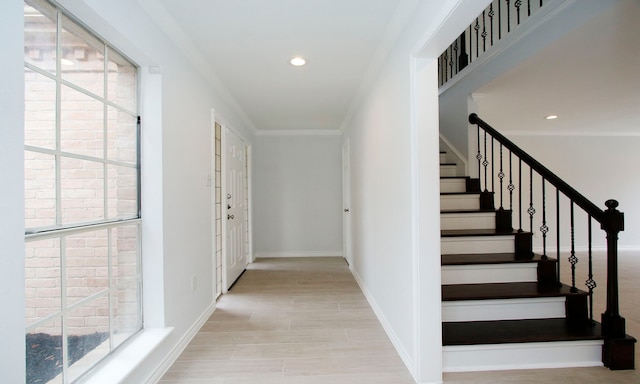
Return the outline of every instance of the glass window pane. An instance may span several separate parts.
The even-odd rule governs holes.
[[[138,278],[139,273],[138,264],[139,230],[139,227],[136,223],[135,225],[123,225],[111,229],[111,271],[112,285],[115,286],[125,281]]]
[[[61,41],[62,47],[61,68],[62,78],[75,84],[101,97],[104,97],[104,45],[100,40],[68,18],[64,16],[62,18],[62,32]]]
[[[119,106],[124,108],[129,111],[137,113],[137,68],[119,54],[113,50],[109,50],[108,53],[109,60],[107,70],[107,76],[108,80],[107,85],[107,99]]]
[[[105,290],[109,287],[108,276],[108,230],[97,230],[66,236],[65,243],[66,283],[67,305],[71,305]]]
[[[134,280],[129,282],[122,286],[113,293],[112,303],[113,307],[112,311],[113,321],[113,344],[112,348],[115,348],[142,328],[142,320],[140,304],[140,290],[138,280]]]
[[[112,107],[108,107],[107,135],[107,146],[108,150],[107,157],[110,160],[135,164],[137,163],[137,117]]]
[[[67,377],[69,382],[71,382],[87,371],[110,352],[109,337],[109,324],[108,295],[92,301],[86,304],[72,310],[68,314],[66,320],[67,342],[67,353],[69,364],[69,368]]]
[[[56,20],[56,10],[48,3],[44,1],[32,0],[26,0],[24,7],[24,29],[25,51],[25,62],[32,64],[44,70],[52,73],[56,73],[56,35],[57,31]]]
[[[84,160],[62,157],[60,165],[61,169],[61,218],[63,224],[89,222],[104,219],[104,168],[102,163]]]
[[[61,86],[61,138],[60,149],[65,152],[103,158],[104,156],[104,104],[96,99],[86,95],[67,86]]]
[[[28,228],[51,226],[56,224],[56,175],[55,156],[31,151],[25,151],[25,227]]]
[[[37,383],[60,384],[63,382],[62,377],[63,357],[62,359],[62,322],[60,317],[59,317],[33,330],[27,332],[25,336],[26,350],[26,383]]]
[[[138,184],[137,181],[137,172],[136,168],[113,165],[108,165],[107,170],[108,218],[127,218],[136,217],[138,212],[137,197]]]
[[[56,126],[56,85],[55,81],[25,67],[25,145],[55,150]]]
[[[60,242],[58,238],[36,241],[26,242],[25,247],[25,288],[26,324],[29,326],[35,323],[61,311],[61,275],[60,252]]]

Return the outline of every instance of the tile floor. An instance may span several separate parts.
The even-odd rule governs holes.
[[[161,384],[363,384],[409,384],[415,382],[398,356],[345,264],[342,258],[288,258],[284,259],[260,259],[251,265],[229,294],[221,297],[215,312],[161,380]],[[444,383],[538,383],[542,382],[569,383],[640,383],[640,371],[613,371],[600,367],[591,368],[458,373],[444,373]],[[640,297],[635,293],[640,292],[640,255],[623,253],[620,258],[621,312],[627,321],[627,333],[640,336]],[[604,298],[595,294],[595,314],[602,312]],[[595,270],[604,272],[604,258],[596,257]],[[604,286],[605,279],[599,278],[600,285]],[[578,263],[578,269],[587,267]],[[636,366],[640,367],[637,355]]]

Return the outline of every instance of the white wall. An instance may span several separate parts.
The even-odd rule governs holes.
[[[2,313],[0,317],[0,381],[8,383],[23,383],[25,375],[24,268],[24,178],[23,174],[24,116],[24,74],[23,57],[24,53],[23,30],[23,3],[18,1],[0,1],[0,12],[2,19],[0,26],[0,50],[3,58],[0,62],[0,72],[3,78],[0,96],[0,240],[2,247],[0,257],[0,297],[2,297]]]
[[[211,188],[207,183],[211,161],[211,107],[228,124],[241,132],[251,140],[253,136],[236,109],[232,108],[223,96],[224,92],[209,85],[208,79],[186,60],[182,53],[150,19],[136,1],[116,0],[107,2],[96,0],[61,0],[61,4],[140,65],[146,77],[149,66],[158,66],[162,73],[145,78],[162,94],[146,95],[157,98],[154,103],[143,99],[143,177],[150,182],[143,185],[143,214],[154,218],[145,223],[143,242],[162,245],[143,250],[145,273],[153,274],[145,282],[145,288],[153,293],[157,310],[144,318],[148,325],[174,327],[174,331],[146,362],[129,378],[130,382],[144,382],[190,330],[214,306],[213,291]],[[2,220],[0,230],[4,250],[0,270],[3,304],[3,312],[0,331],[2,382],[24,383],[24,359],[23,198],[22,154],[23,150],[23,48],[22,3],[18,1],[0,3],[2,37],[0,44],[3,85],[0,94],[0,139],[0,161]],[[192,292],[190,284],[192,274],[198,276],[198,288]],[[161,81],[153,81],[153,76],[161,76]],[[148,196],[152,206],[144,201]]]
[[[272,135],[256,137],[253,153],[253,219],[254,253],[257,257],[276,256],[303,256],[342,255],[342,190],[341,167],[341,135]]]
[[[444,1],[440,2],[417,2],[411,17],[383,64],[371,76],[355,106],[353,118],[345,124],[345,140],[349,139],[351,151],[351,206],[353,263],[350,267],[398,351],[418,382],[433,383],[442,381],[441,359],[440,271],[438,161],[437,66],[434,59],[467,23],[480,12],[485,4],[477,1]]]

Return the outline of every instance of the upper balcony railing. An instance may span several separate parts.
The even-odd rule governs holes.
[[[438,61],[439,87],[444,85],[475,60],[479,58],[486,52],[527,20],[536,12],[542,8],[545,1],[541,0],[494,0],[439,57]]]

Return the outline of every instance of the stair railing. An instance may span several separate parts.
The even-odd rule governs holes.
[[[493,0],[489,5],[450,45],[438,58],[439,87],[444,85],[475,60],[479,58],[501,40],[526,21],[536,12],[543,7],[544,0]]]
[[[592,251],[593,247],[592,232],[592,220],[597,221],[606,235],[607,260],[606,309],[601,318],[602,326],[602,333],[605,338],[605,350],[615,339],[625,339],[625,320],[619,313],[618,253],[618,233],[624,229],[624,214],[617,209],[619,203],[615,200],[605,201],[606,211],[600,208],[536,160],[473,113],[469,117],[469,122],[477,126],[477,151],[476,156],[481,193],[487,199],[499,202],[498,212],[511,211],[511,218],[518,218],[518,231],[523,232],[523,217],[529,221],[529,232],[534,233],[534,217],[537,207],[542,210],[541,225],[538,230],[542,237],[542,258],[547,259],[547,237],[553,224],[548,221],[548,215],[552,209],[547,205],[548,185],[555,187],[555,198],[556,254],[558,258],[557,277],[556,281],[560,282],[561,229],[561,214],[560,195],[569,202],[569,217],[570,247],[568,260],[571,270],[571,290],[576,293],[576,265],[579,261],[576,255],[575,234],[576,228],[574,206],[580,207],[588,217],[587,232],[588,275],[585,284],[589,291],[589,318],[593,322],[593,291],[596,286],[593,276]],[[541,193],[534,198],[534,191],[537,187]],[[504,201],[506,197],[508,193],[508,207]],[[536,180],[540,180],[539,185],[533,185]],[[606,356],[602,359],[607,367]]]

